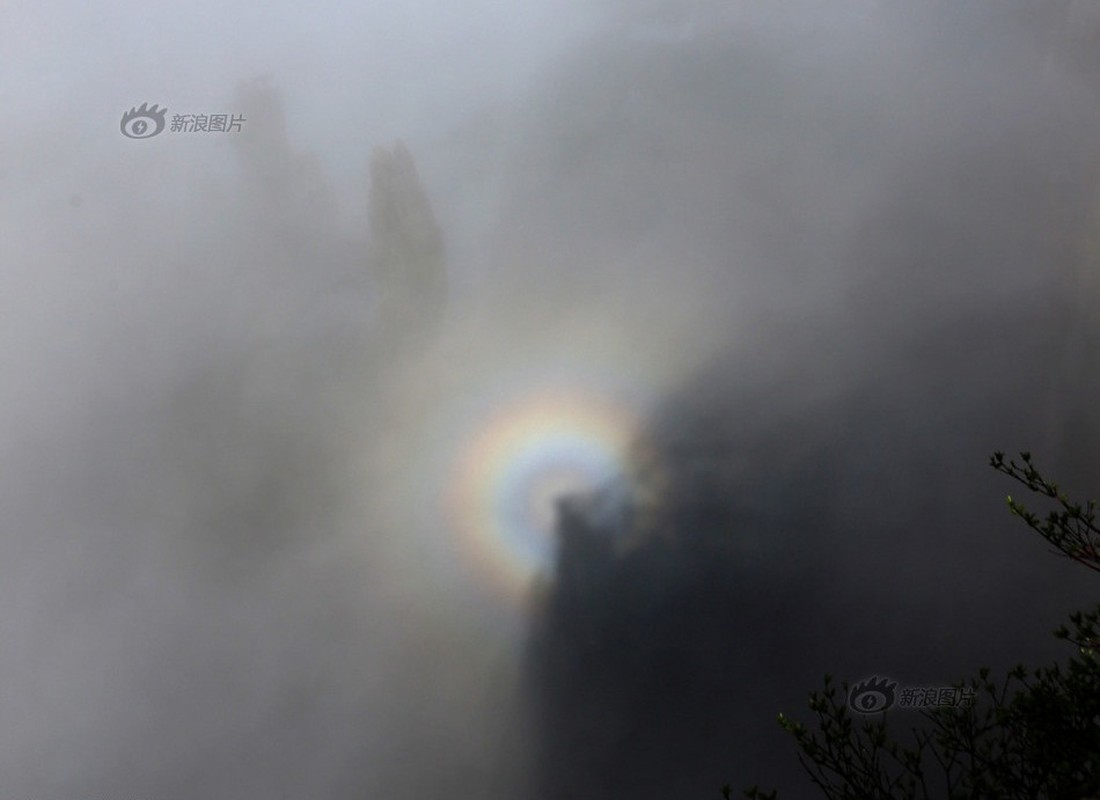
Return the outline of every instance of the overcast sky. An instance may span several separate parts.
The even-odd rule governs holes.
[[[716,796],[722,783],[782,785],[791,797],[810,796],[774,714],[797,713],[825,671],[853,681],[878,672],[915,685],[945,685],[982,665],[1051,660],[1063,652],[1048,632],[1096,596],[1091,575],[1053,556],[1003,509],[1007,483],[985,465],[991,451],[1032,449],[1041,465],[1080,495],[1098,494],[1096,247],[1100,67],[1087,46],[1100,21],[1079,3],[718,2],[691,0],[447,4],[423,0],[399,5],[3,3],[0,15],[0,795],[14,797],[410,797],[515,798]],[[244,116],[239,132],[164,131],[143,141],[121,135],[122,115],[146,102],[179,114]],[[610,544],[559,549],[555,500],[587,496],[586,523]]]

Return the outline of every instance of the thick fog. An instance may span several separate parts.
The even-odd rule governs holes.
[[[1066,652],[1048,632],[1097,595],[1088,571],[1056,557],[1004,507],[1007,480],[986,465],[992,450],[1032,450],[1040,466],[1080,497],[1100,495],[1098,211],[1099,16],[1081,2],[720,2],[684,0],[440,4],[423,0],[398,6],[7,3],[0,12],[0,795],[7,797],[391,797],[516,798],[716,796],[722,784],[780,786],[788,797],[814,797],[775,714],[799,716],[826,671],[851,682],[878,673],[911,685],[947,685],[985,664],[1048,663]],[[127,127],[143,104],[165,110],[163,131]]]

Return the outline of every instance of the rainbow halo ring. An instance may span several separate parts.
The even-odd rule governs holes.
[[[509,593],[521,593],[533,576],[552,568],[555,550],[556,501],[564,496],[592,492],[627,474],[627,460],[640,428],[628,410],[597,398],[566,392],[545,392],[497,408],[475,426],[476,433],[459,454],[449,493],[452,520],[458,523],[461,549],[490,582]]]

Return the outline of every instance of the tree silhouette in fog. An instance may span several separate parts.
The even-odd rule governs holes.
[[[338,205],[317,157],[291,147],[279,93],[267,78],[262,78],[240,84],[236,99],[247,120],[235,142],[245,191],[255,205],[247,222],[257,231],[258,246],[270,256],[270,262],[294,271],[293,279],[305,281],[308,290],[361,296],[364,320],[370,310],[374,317],[370,332],[380,357],[394,357],[435,328],[445,309],[447,293],[446,261],[442,235],[410,150],[399,140],[393,147],[375,147],[371,155],[366,188],[368,192],[368,220],[354,227],[364,233],[347,238],[339,229]]]
[[[233,248],[236,328],[227,337],[222,353],[185,381],[173,397],[173,428],[183,435],[183,462],[212,499],[204,504],[209,541],[215,542],[219,569],[249,569],[252,559],[266,557],[274,544],[287,545],[305,523],[297,509],[327,507],[307,500],[328,491],[325,481],[337,480],[330,452],[342,452],[347,431],[371,424],[382,393],[401,362],[431,341],[447,303],[446,263],[441,233],[412,156],[403,143],[364,152],[361,164],[369,211],[350,234],[340,229],[336,198],[317,157],[292,147],[278,90],[267,78],[240,83],[235,102],[246,121],[232,143],[239,174],[239,201],[227,210],[235,229],[223,248]]]
[[[809,706],[816,716],[816,730],[780,714],[780,726],[795,737],[800,752],[799,759],[814,784],[831,800],[851,798],[1018,798],[1022,800],[1095,797],[1100,791],[1100,608],[1071,614],[1069,627],[1061,626],[1054,635],[1075,645],[1077,651],[1064,665],[1033,669],[1018,664],[999,684],[991,679],[988,667],[955,688],[969,690],[974,702],[922,709],[912,730],[912,745],[903,744],[896,730],[889,728],[891,702],[879,713],[855,719],[851,710],[853,688],[845,682],[840,692],[827,674],[823,690],[812,693]],[[990,465],[1056,506],[1043,519],[1009,495],[1008,508],[1054,547],[1054,552],[1100,572],[1100,526],[1096,524],[1095,502],[1075,503],[1035,467],[1029,453],[1021,453],[1021,462],[1007,461],[999,451],[992,456]],[[776,800],[777,794],[754,787],[744,793],[749,798]],[[727,800],[732,792],[727,784],[722,791]]]

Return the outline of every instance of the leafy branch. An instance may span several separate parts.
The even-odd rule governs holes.
[[[1057,548],[1056,554],[1068,557],[1095,571],[1100,572],[1100,528],[1096,525],[1095,501],[1091,500],[1083,505],[1069,500],[1056,484],[1046,480],[1034,465],[1029,452],[1022,452],[1020,456],[1022,464],[1012,460],[1006,463],[1002,452],[995,452],[990,459],[990,465],[998,471],[1012,478],[1041,496],[1055,500],[1059,508],[1050,511],[1045,519],[1041,519],[1024,504],[1009,495],[1006,500],[1011,513],[1023,519],[1026,524]]]
[[[827,674],[823,691],[811,693],[809,708],[817,717],[815,730],[779,714],[779,724],[796,739],[804,771],[829,800],[999,798],[1023,800],[1100,797],[1100,604],[1090,611],[1074,613],[1053,635],[1076,645],[1077,652],[1063,665],[1028,670],[1022,664],[1010,670],[999,685],[990,678],[989,668],[980,669],[977,677],[954,685],[956,689],[968,692],[975,702],[920,711],[920,724],[909,728],[913,744],[903,747],[888,729],[888,710],[858,726],[851,717],[846,682],[840,694]],[[1026,451],[1007,463],[999,451],[990,458],[991,466],[1058,505],[1043,519],[1009,495],[1008,508],[1057,549],[1053,552],[1070,558],[1095,571],[1100,571],[1100,530],[1096,523],[1094,500],[1083,505],[1070,500],[1056,485],[1043,477]],[[777,800],[777,792],[753,787],[742,793],[752,800]],[[722,796],[730,800],[730,787],[725,785]]]

